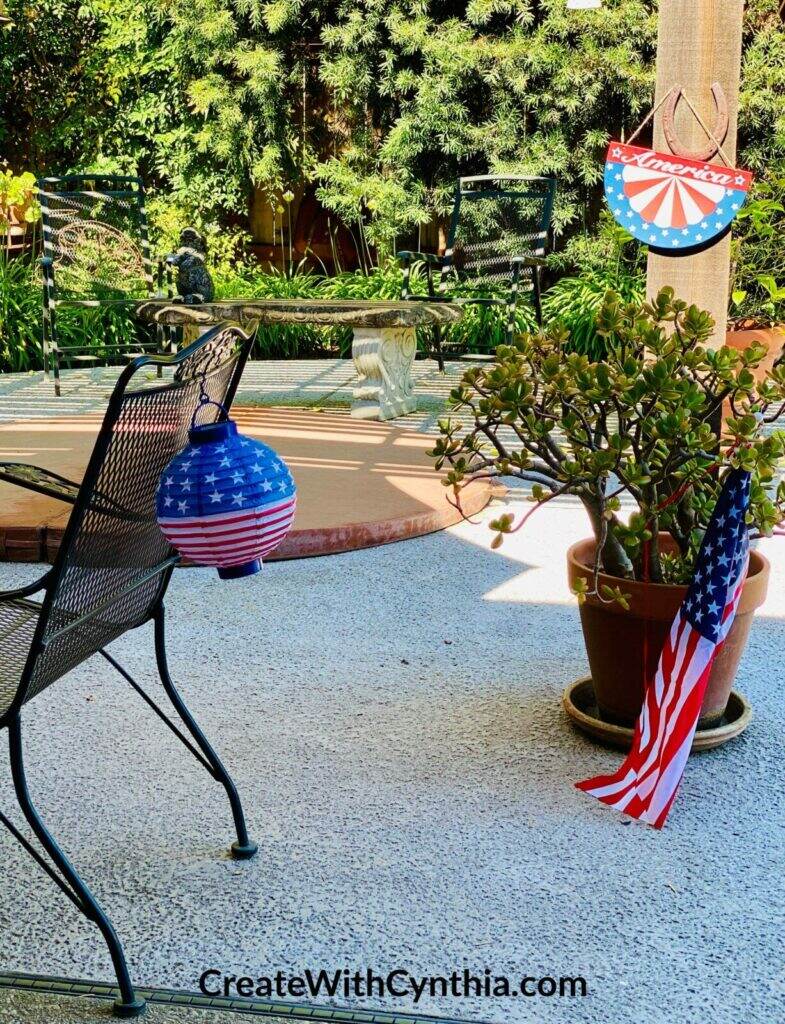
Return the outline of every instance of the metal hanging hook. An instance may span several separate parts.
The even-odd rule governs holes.
[[[672,89],[666,101],[662,117],[663,131],[671,152],[675,155],[698,161],[708,161],[718,153],[722,154],[722,143],[727,136],[729,125],[728,104],[723,90],[719,82],[714,82],[711,87],[716,110],[716,118],[714,128],[710,131],[698,116],[685,94],[683,87],[677,86]],[[699,150],[692,150],[680,143],[675,126],[675,114],[678,102],[683,97],[710,139],[705,147]]]

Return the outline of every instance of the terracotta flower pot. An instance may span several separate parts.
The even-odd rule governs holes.
[[[727,331],[726,343],[730,348],[741,351],[747,349],[754,342],[762,343],[768,347],[768,353],[757,369],[752,372],[757,380],[764,380],[767,371],[772,369],[775,361],[782,353],[785,348],[785,325],[779,325],[767,328]]]
[[[29,237],[29,226],[24,217],[27,206],[14,205],[5,209],[0,209],[0,248],[4,249],[9,257],[19,256],[31,248],[31,241]]]
[[[581,622],[599,713],[605,721],[628,727],[633,726],[640,712],[647,680],[652,678],[673,620],[686,594],[687,586],[655,584],[623,580],[601,573],[599,583],[620,587],[629,597],[629,612],[616,603],[607,604],[591,596],[580,607]],[[765,600],[769,575],[769,563],[761,553],[752,550],[748,577],[744,585],[735,621],[713,664],[699,721],[699,728],[715,727],[724,714],[741,656],[747,640],[754,612]],[[571,586],[582,577],[592,586],[592,562],[596,541],[592,538],[575,543],[568,551],[568,576]],[[665,534],[660,540],[663,551],[675,547],[672,539]]]

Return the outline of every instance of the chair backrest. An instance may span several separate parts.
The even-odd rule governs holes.
[[[162,360],[145,356],[137,358],[121,375],[113,393],[53,568],[53,581],[47,593],[18,698],[21,705],[72,668],[129,629],[148,620],[166,588],[177,556],[157,526],[154,497],[161,473],[174,456],[187,445],[188,430],[196,413],[200,422],[210,422],[223,414],[215,405],[202,405],[205,396],[229,409],[250,347],[250,338],[237,327],[220,326],[168,360],[176,367],[173,379],[159,386],[131,389],[132,380],[142,369]]]
[[[47,177],[37,182],[42,213],[44,256],[51,259],[54,267],[52,300],[56,302],[72,300],[103,300],[141,297],[154,291],[155,285],[150,253],[144,191],[140,178],[127,176],[71,175],[63,177]]]
[[[488,176],[462,177],[458,181],[441,282],[443,291],[449,286],[451,278],[492,289],[510,281],[511,273],[510,259],[516,256],[542,256],[546,252],[555,196],[556,180],[548,177]],[[525,267],[521,279],[522,284],[531,279],[531,270]]]

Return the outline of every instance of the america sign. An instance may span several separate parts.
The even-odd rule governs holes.
[[[674,253],[703,246],[726,230],[745,202],[752,180],[751,172],[689,159],[612,141],[606,156],[604,183],[605,195],[613,216],[632,236],[656,249]]]

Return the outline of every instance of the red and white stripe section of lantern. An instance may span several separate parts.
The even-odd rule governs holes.
[[[296,495],[286,500],[240,511],[200,517],[159,518],[158,522],[163,533],[180,554],[197,564],[207,566],[232,566],[263,558],[277,547],[290,528],[296,511]]]

